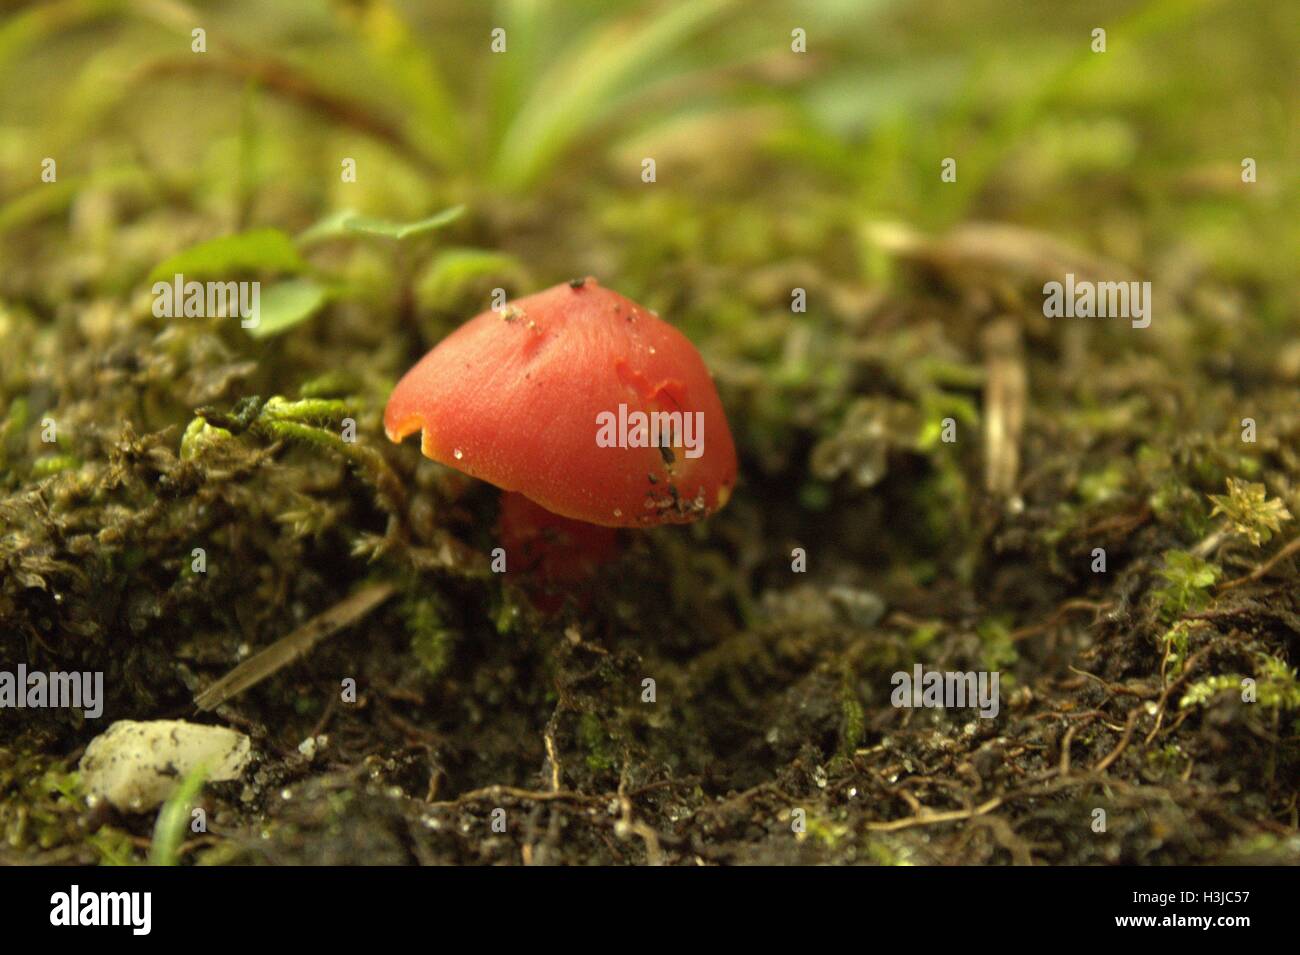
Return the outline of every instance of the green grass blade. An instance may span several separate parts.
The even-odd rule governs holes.
[[[178,864],[180,848],[184,841],[191,817],[191,806],[206,781],[208,770],[206,766],[199,766],[189,773],[161,808],[156,819],[149,857],[150,864],[156,866],[173,866]]]
[[[646,20],[621,19],[597,24],[554,58],[557,65],[542,78],[505,133],[493,165],[493,181],[507,189],[516,190],[532,184],[548,166],[583,133],[608,116],[617,98],[727,7],[732,6],[735,0],[701,0],[688,4],[666,6]]]

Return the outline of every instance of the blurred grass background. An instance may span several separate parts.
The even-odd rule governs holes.
[[[525,0],[496,3],[309,2],[180,4],[161,0],[7,3],[0,33],[0,224],[7,294],[56,302],[78,271],[25,270],[46,243],[68,243],[69,262],[108,259],[94,279],[123,291],[170,246],[259,224],[300,229],[338,207],[406,220],[464,201],[484,250],[516,257],[539,285],[576,271],[616,271],[624,292],[648,296],[682,267],[752,266],[824,248],[829,233],[857,237],[864,222],[895,219],[932,231],[974,217],[1045,228],[1139,268],[1173,248],[1224,276],[1259,288],[1261,317],[1277,323],[1292,300],[1298,234],[1295,174],[1300,16],[1291,2],[1186,0],[1052,4],[819,0],[797,4],[711,0],[686,4]],[[444,264],[443,279],[504,264],[481,255]],[[842,252],[877,277],[885,267],[855,240]],[[1260,182],[1241,190],[1238,165],[1244,155],[1258,160]],[[638,177],[643,156],[657,159],[659,182],[650,189]],[[952,155],[960,164],[957,184],[940,183],[939,162]],[[40,159],[58,159],[58,185],[40,183]],[[359,182],[340,182],[342,156],[358,159]],[[1090,31],[1108,30],[1107,53],[1090,51]],[[191,53],[191,29],[207,30],[207,53]],[[491,30],[506,30],[507,53],[491,53]],[[795,27],[807,31],[807,54],[790,52]],[[69,230],[41,230],[52,221],[68,221]]]

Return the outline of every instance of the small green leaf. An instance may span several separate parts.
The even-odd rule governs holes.
[[[400,240],[440,228],[458,219],[465,211],[465,205],[457,205],[421,220],[404,223],[366,216],[350,211],[342,211],[330,215],[299,235],[298,242],[304,245],[349,235],[371,235]]]
[[[180,850],[191,820],[191,807],[201,791],[209,772],[207,766],[199,765],[183,778],[179,786],[166,801],[160,810],[156,820],[150,850],[149,862],[155,866],[172,866],[178,864]]]
[[[167,280],[177,275],[183,275],[188,279],[220,278],[230,280],[235,274],[254,272],[298,273],[307,268],[289,236],[277,229],[261,229],[206,241],[175,254],[158,265],[150,275],[150,282]]]
[[[1221,568],[1192,553],[1175,550],[1169,550],[1164,553],[1164,565],[1157,570],[1157,575],[1166,582],[1155,590],[1163,617],[1168,621],[1172,621],[1189,612],[1197,612],[1207,607],[1211,597],[1209,590],[1221,576]]]
[[[477,281],[484,278],[491,278],[499,281],[508,278],[518,284],[528,284],[521,281],[525,274],[519,261],[510,254],[486,249],[460,247],[448,249],[437,256],[416,284],[421,302],[429,302],[441,307],[455,301],[456,297]]]
[[[202,452],[204,448],[215,445],[231,436],[231,431],[210,424],[201,417],[195,417],[187,427],[182,437],[180,448],[180,456],[182,461],[189,460]]]
[[[329,297],[328,290],[307,279],[296,279],[276,283],[263,290],[260,298],[259,321],[246,329],[252,337],[262,339],[284,332],[310,317],[324,305]]]

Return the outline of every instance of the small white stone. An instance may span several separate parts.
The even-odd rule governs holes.
[[[188,775],[201,765],[208,767],[207,781],[217,782],[238,779],[251,759],[251,742],[246,735],[227,728],[171,720],[143,721],[116,721],[90,743],[79,764],[82,781],[88,793],[104,799],[122,811],[147,811],[160,805]]]

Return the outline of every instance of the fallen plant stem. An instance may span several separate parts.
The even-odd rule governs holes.
[[[1155,724],[1144,742],[1149,745],[1161,728],[1167,703],[1174,690],[1184,682],[1198,663],[1205,657],[1213,646],[1207,646],[1188,659],[1184,665],[1178,677],[1168,685],[1157,702],[1157,708]]]
[[[250,59],[219,57],[191,57],[163,59],[144,65],[129,82],[129,86],[146,84],[163,77],[222,77],[241,84],[253,82],[282,99],[329,118],[333,122],[359,131],[385,144],[422,170],[436,171],[433,161],[413,144],[398,125],[376,115],[373,108],[322,88],[287,64],[255,56]]]
[[[1300,553],[1300,537],[1296,537],[1271,557],[1248,574],[1230,581],[1219,584],[1217,589],[1222,592],[1262,579],[1278,564],[1289,556]]]
[[[323,639],[356,622],[389,598],[397,590],[393,584],[379,583],[362,588],[236,667],[194,698],[195,706],[202,711],[209,711],[264,680],[308,652]]]
[[[918,826],[965,820],[984,815],[999,807],[1003,801],[1001,797],[995,797],[972,809],[948,811],[935,813],[924,811],[913,816],[886,822],[868,823],[866,828],[870,831],[890,832]]]
[[[991,494],[1004,498],[1010,497],[1014,491],[1019,470],[1020,452],[1028,390],[1028,381],[1019,326],[1012,319],[1002,319],[989,327],[982,339],[986,366],[984,447],[985,455],[985,489]]]
[[[1130,743],[1137,720],[1141,714],[1143,708],[1140,704],[1133,707],[1130,711],[1119,743],[1101,760],[1093,768],[1093,774],[1101,774],[1113,764],[1125,750]]]

